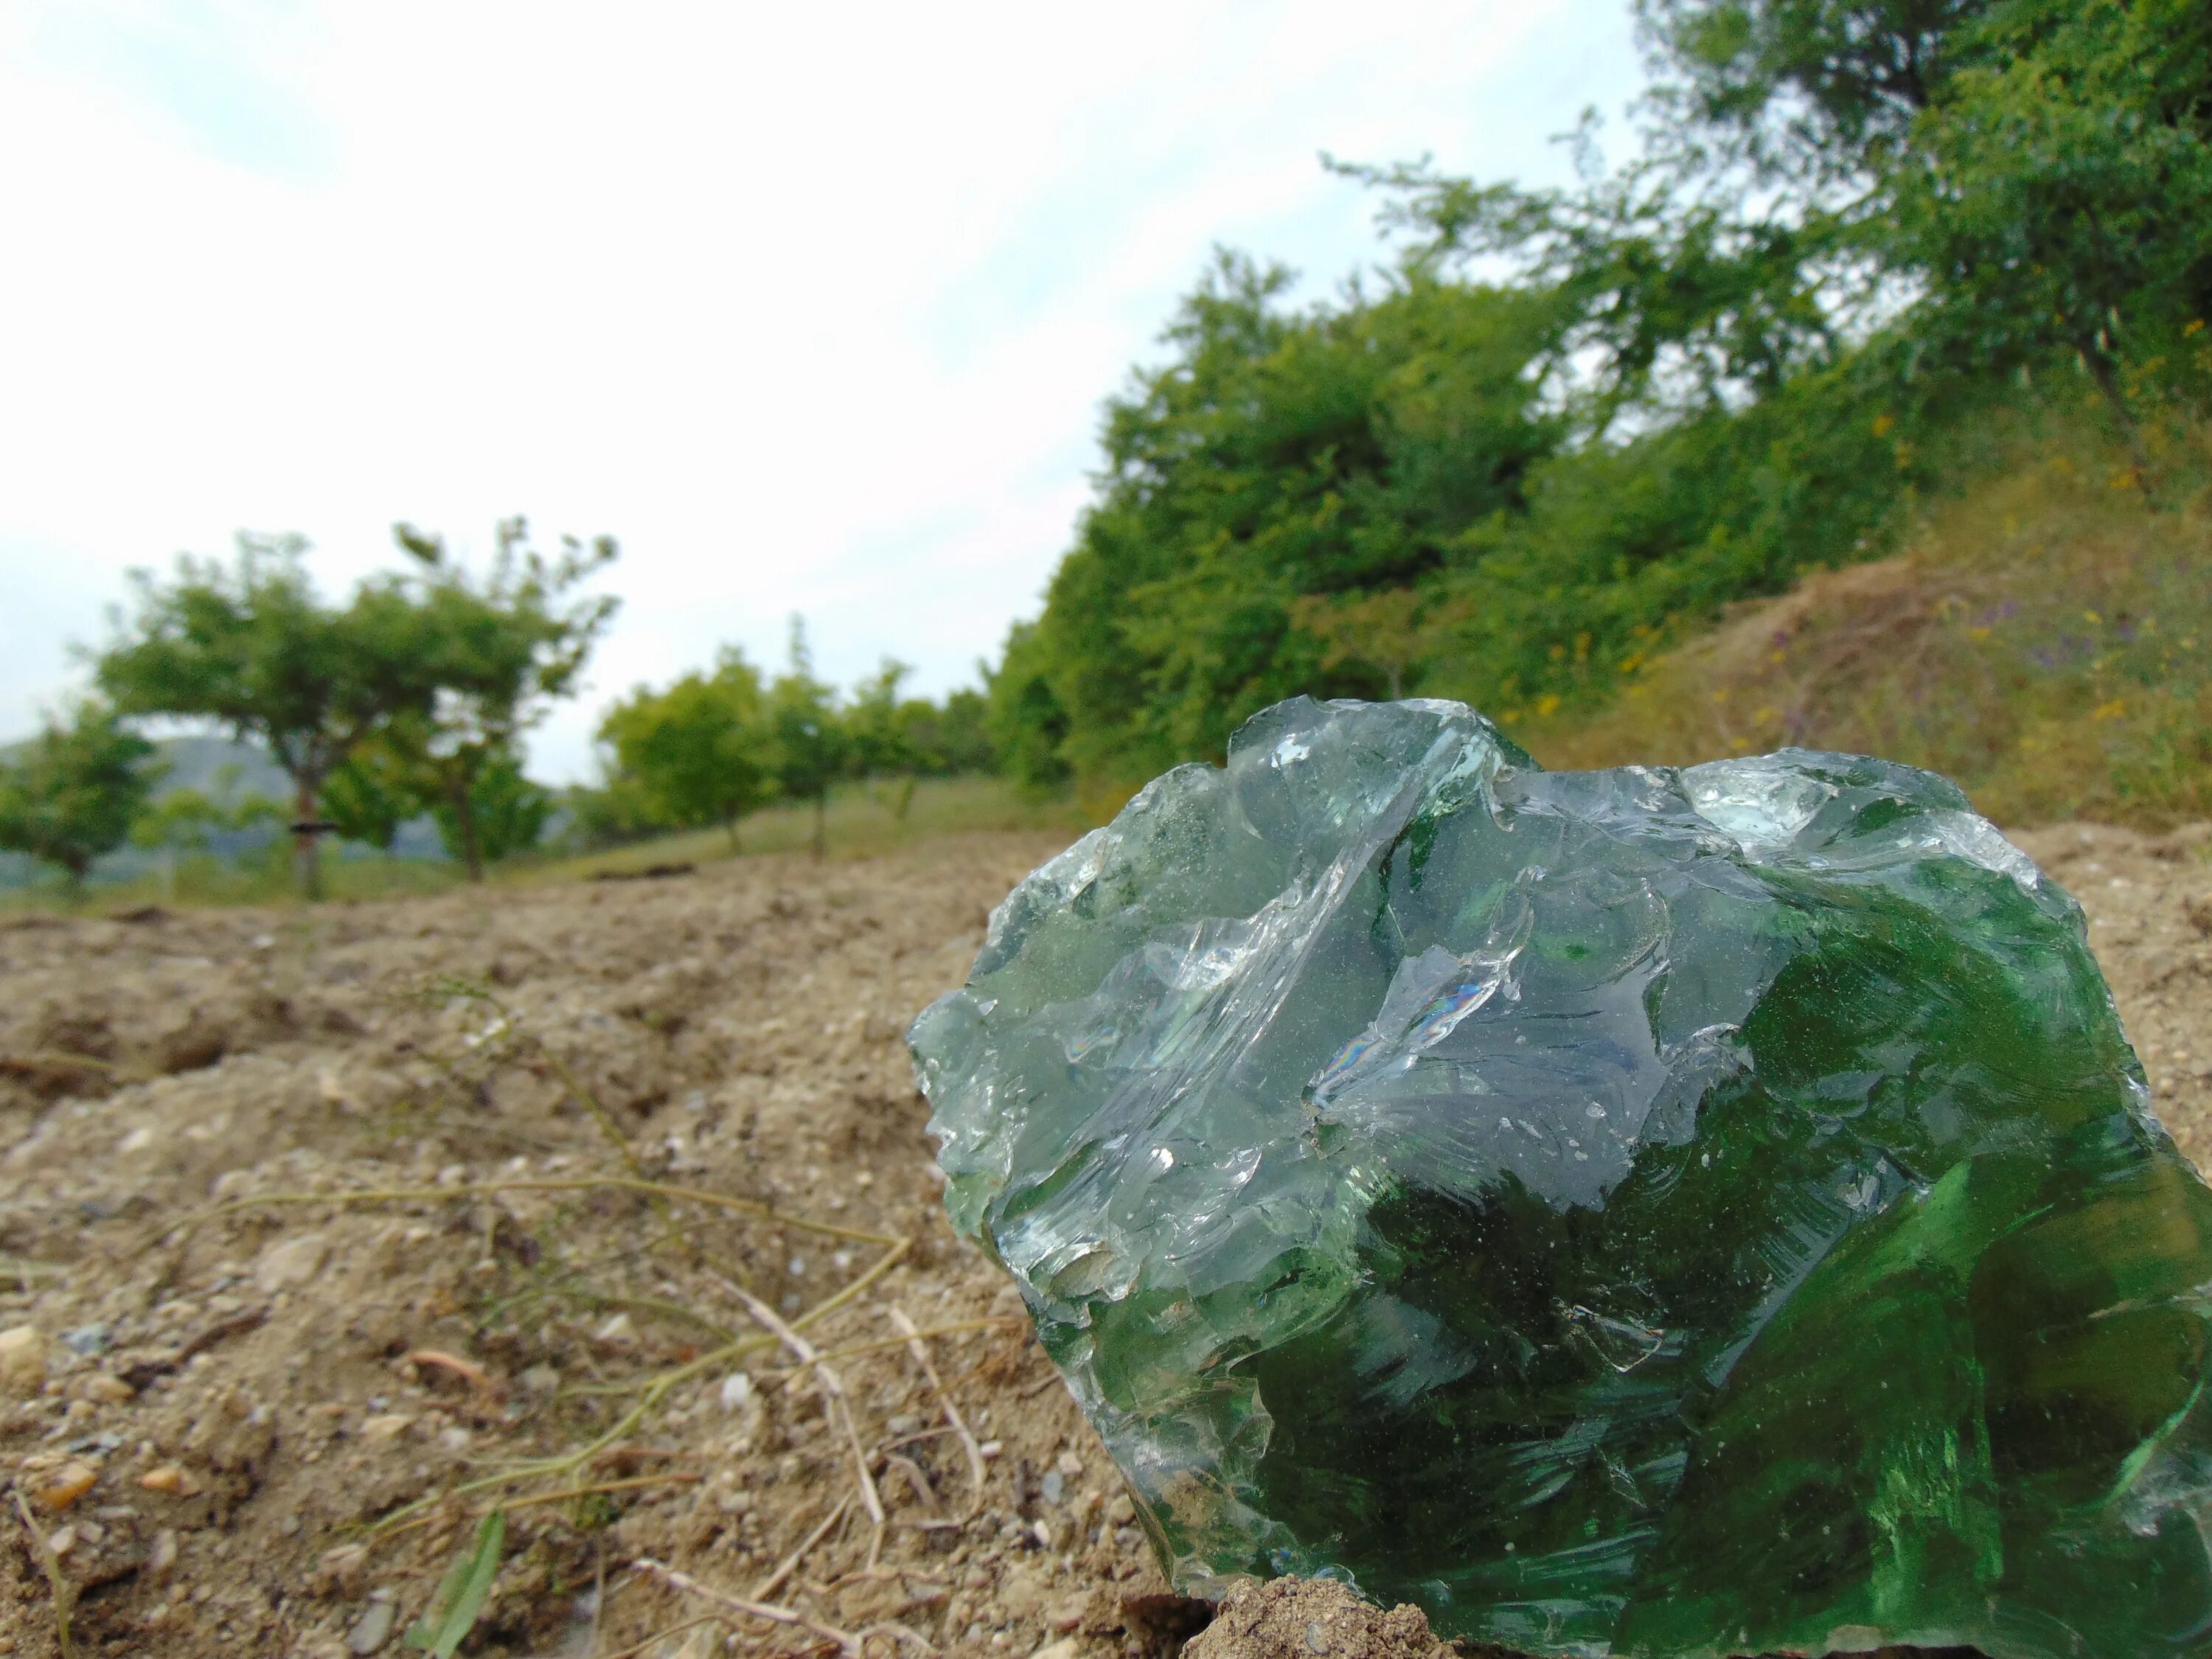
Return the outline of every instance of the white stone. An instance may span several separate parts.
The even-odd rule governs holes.
[[[47,1375],[46,1341],[43,1333],[34,1325],[24,1324],[0,1331],[0,1386],[17,1394],[34,1394],[43,1384]]]
[[[321,1234],[309,1234],[274,1243],[263,1252],[254,1268],[254,1282],[262,1293],[273,1295],[280,1291],[299,1288],[313,1282],[328,1260],[329,1243]]]

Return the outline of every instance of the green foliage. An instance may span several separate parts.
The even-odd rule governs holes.
[[[0,764],[0,846],[60,866],[73,888],[80,885],[94,860],[123,844],[151,788],[153,745],[118,724],[112,709],[88,702],[76,708],[66,722],[51,720],[40,734]]]
[[[403,824],[423,810],[409,758],[373,737],[356,745],[325,780],[320,803],[321,817],[343,838],[388,852]]]
[[[565,543],[551,557],[531,547],[524,520],[502,521],[490,570],[479,578],[450,556],[439,539],[400,525],[394,532],[413,568],[362,582],[343,608],[322,601],[305,568],[303,538],[241,535],[231,564],[183,555],[170,582],[138,572],[137,609],[96,662],[97,680],[121,714],[210,719],[267,749],[293,780],[295,817],[384,848],[406,817],[434,803],[453,823],[455,853],[478,879],[493,842],[509,846],[519,826],[550,808],[511,777],[520,738],[574,682],[617,602],[574,591],[617,557],[611,539]],[[321,890],[317,830],[302,828],[295,848],[302,889],[312,897]],[[478,796],[506,815],[504,830],[489,836],[477,824]]]
[[[465,811],[452,798],[439,797],[429,805],[447,854],[462,863],[471,881],[482,881],[483,866],[536,847],[541,839],[556,805],[552,793],[526,778],[515,755],[494,750],[478,758],[469,775]]]
[[[1930,341],[2000,368],[2075,353],[2124,426],[2136,419],[2123,386],[2123,365],[2169,352],[2184,328],[2212,311],[2212,11],[2191,0],[2129,0],[2129,4],[2031,0],[1994,9],[1968,33],[1973,58],[1948,76],[1914,126],[1893,173],[1893,260],[1926,284],[1914,326]]]
[[[2212,429],[2154,456],[2176,486],[2173,502],[2153,503],[2125,483],[2131,467],[2124,446],[2065,423],[2005,422],[2004,462],[1973,489],[1929,506],[1896,558],[1810,577],[1791,593],[1751,607],[1637,671],[1613,704],[1515,725],[1515,734],[1548,766],[1687,762],[1791,745],[1880,754],[1944,774],[2001,824],[2021,827],[2078,817],[2159,830],[2212,816]]]
[[[294,810],[302,822],[315,821],[325,778],[371,730],[398,714],[426,713],[436,689],[423,616],[394,582],[364,583],[343,610],[321,601],[303,565],[306,541],[297,537],[259,537],[241,532],[232,564],[183,555],[167,585],[143,571],[133,574],[137,593],[135,616],[117,619],[117,636],[95,663],[97,681],[120,714],[198,717],[222,723],[239,738],[264,745],[293,780]],[[297,840],[297,860],[302,889],[313,895],[320,884],[316,836],[304,831]]]
[[[550,811],[550,796],[520,779],[518,742],[573,685],[619,604],[610,596],[581,596],[574,590],[613,562],[619,554],[613,538],[602,536],[588,544],[564,537],[560,554],[549,557],[531,546],[526,520],[518,515],[498,524],[491,568],[477,577],[449,554],[441,539],[404,524],[395,526],[395,539],[419,568],[404,587],[420,615],[433,695],[426,703],[400,711],[386,723],[378,738],[418,799],[437,813],[448,846],[474,881],[482,879],[485,861],[532,842]],[[498,830],[479,818],[479,805],[505,815]],[[514,839],[535,817],[528,838]]]
[[[989,688],[992,738],[1010,775],[1029,785],[1127,783],[1219,748],[1243,717],[1282,696],[1438,693],[1532,718],[1603,701],[1638,665],[1738,599],[1779,592],[1802,572],[1881,555],[1931,489],[1967,487],[1996,464],[1991,415],[2026,402],[2066,411],[2090,392],[2135,457],[2132,486],[2164,488],[2156,459],[2212,390],[2212,9],[2170,0],[1634,0],[1657,74],[1636,161],[1605,167],[1592,119],[1579,136],[1582,183],[1555,191],[1449,178],[1425,165],[1338,167],[1385,191],[1384,223],[1404,240],[1395,275],[1300,312],[1284,304],[1285,273],[1222,254],[1165,335],[1171,356],[1108,405],[1097,492],[1035,622],[1015,628]]]
[[[989,728],[989,704],[983,694],[963,688],[949,692],[942,702],[898,695],[900,687],[913,670],[908,665],[887,658],[879,671],[856,686],[842,711],[848,767],[853,775],[865,779],[903,778],[909,785],[919,777],[961,775],[993,769],[994,759]]]
[[[471,1548],[455,1562],[436,1589],[422,1614],[404,1634],[405,1645],[432,1654],[434,1659],[451,1659],[473,1627],[495,1579],[503,1551],[505,1531],[504,1512],[495,1510],[483,1519]]]
[[[1662,148],[1679,179],[1710,174],[1718,156],[1774,186],[1774,211],[1817,226],[1905,300],[1903,325],[1934,359],[1968,371],[2041,368],[2057,357],[2078,359],[2124,428],[2137,419],[2123,367],[2171,356],[2177,333],[2212,307],[2212,12],[2191,0],[1640,0],[1639,11],[1665,74],[1656,100],[1680,137]]]
[[[613,775],[628,784],[640,823],[670,828],[722,825],[737,849],[740,819],[763,804],[773,790],[772,763],[759,673],[735,647],[725,647],[712,674],[689,673],[659,693],[641,686],[605,712],[598,738],[611,754]]]
[[[854,774],[866,779],[915,771],[917,760],[902,712],[899,687],[913,670],[908,665],[886,658],[877,673],[857,685],[843,714],[848,762]]]
[[[1167,332],[1176,356],[1109,404],[1100,493],[1054,580],[1042,619],[1013,636],[992,689],[994,733],[1016,777],[1042,784],[1069,765],[1081,774],[1135,776],[1215,747],[1250,713],[1298,690],[1373,696],[1388,690],[1389,665],[1332,649],[1331,638],[1301,627],[1293,607],[1304,595],[1346,599],[1419,583],[1446,569],[1495,517],[1522,508],[1529,471],[1558,447],[1563,423],[1543,409],[1534,365],[1553,336],[1553,309],[1545,297],[1437,283],[1413,272],[1379,297],[1292,313],[1279,303],[1289,274],[1224,253]]]
[[[769,686],[765,709],[771,769],[780,793],[788,799],[814,802],[817,823],[812,850],[818,858],[825,851],[823,823],[828,790],[844,769],[848,752],[847,736],[839,716],[835,688],[816,678],[802,617],[792,617],[787,668]]]

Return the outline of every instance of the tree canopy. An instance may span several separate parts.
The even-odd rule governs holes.
[[[143,806],[154,781],[154,746],[118,723],[112,709],[88,701],[76,707],[65,719],[50,720],[40,734],[0,763],[0,847],[60,866],[72,888],[81,886],[94,860],[123,844]]]
[[[1872,556],[1930,480],[1979,464],[1995,417],[2032,398],[2094,398],[2138,457],[2135,486],[2156,488],[2152,428],[2167,409],[2202,408],[2212,387],[2212,8],[2167,0],[1635,0],[1653,71],[1632,160],[1608,166],[1594,117],[1576,135],[1580,183],[1553,191],[1448,176],[1425,162],[1330,165],[1376,189],[1396,264],[1325,301],[1293,306],[1286,271],[1221,253],[1163,336],[1166,357],[1107,404],[1095,492],[1036,619],[1014,628],[990,687],[994,739],[1016,776],[1125,785],[1219,747],[1243,717],[1285,695],[1458,695],[1507,718],[1605,694],[1670,639],[1733,599],[1778,589],[1805,568]]]
[[[117,636],[96,660],[96,681],[120,714],[203,717],[267,750],[293,781],[296,856],[303,890],[319,891],[318,813],[323,781],[372,730],[398,715],[426,714],[436,690],[425,617],[395,580],[364,582],[343,608],[322,601],[304,565],[305,538],[240,533],[232,562],[180,555],[173,580],[164,583],[145,570],[134,573],[136,613],[116,617]]]
[[[769,799],[774,787],[759,672],[735,647],[723,649],[712,672],[686,674],[659,692],[641,685],[606,711],[599,727],[599,738],[610,752],[616,775],[634,782],[645,815],[652,821],[673,829],[719,825],[727,831],[733,852],[739,847],[739,822]]]
[[[548,556],[532,545],[526,520],[518,515],[498,523],[489,570],[478,575],[448,550],[442,538],[403,523],[393,527],[395,540],[418,568],[400,586],[420,614],[432,693],[428,701],[396,710],[374,734],[374,744],[392,758],[392,770],[437,817],[451,853],[461,860],[471,880],[481,880],[486,860],[529,843],[515,840],[528,823],[532,840],[550,811],[550,798],[521,778],[519,741],[573,686],[619,605],[611,596],[581,594],[576,590],[616,561],[619,547],[610,536],[586,543],[564,537],[560,553]],[[495,832],[483,817],[485,811],[499,811],[502,826]]]

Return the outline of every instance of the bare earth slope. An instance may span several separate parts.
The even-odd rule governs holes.
[[[168,1655],[389,1653],[495,1501],[507,1512],[505,1560],[469,1652],[592,1656],[823,1649],[1093,1656],[1160,1650],[1182,1635],[1106,1461],[1040,1355],[996,1270],[945,1231],[899,1032],[914,1010],[964,974],[989,905],[1054,845],[1032,836],[969,836],[860,864],[747,859],[667,880],[519,890],[314,912],[207,912],[121,921],[0,920],[0,1652],[57,1652],[52,1570],[72,1595],[77,1651]],[[2170,1128],[2195,1157],[2212,1150],[2212,842],[2069,825],[2020,838],[2082,902]],[[631,1564],[642,1556],[803,1624],[740,1613]],[[830,1362],[796,1367],[747,1299]],[[757,1211],[722,1210],[664,1188],[736,1196]],[[294,1200],[340,1192],[395,1194],[349,1205]],[[927,1369],[902,1341],[895,1311],[920,1330]]]

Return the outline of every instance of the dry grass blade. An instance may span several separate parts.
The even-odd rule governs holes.
[[[764,1600],[775,1595],[801,1564],[806,1556],[848,1512],[853,1500],[848,1497],[840,1500],[823,1520],[783,1560],[769,1577],[755,1587],[751,1596],[756,1600]]]
[[[804,1364],[812,1367],[824,1394],[843,1428],[854,1456],[856,1474],[864,1505],[873,1526],[880,1531],[887,1517],[869,1468],[869,1456],[859,1434],[842,1381],[815,1348],[757,1297],[726,1279],[715,1275],[725,1289],[739,1300],[754,1319],[773,1334]]]
[[[948,1425],[961,1441],[969,1466],[976,1508],[981,1506],[987,1480],[985,1462],[979,1444],[938,1374],[919,1329],[902,1308],[887,1309],[887,1316],[902,1338],[938,1398]]]
[[[848,1659],[860,1659],[860,1638],[816,1620],[792,1607],[737,1596],[707,1585],[684,1573],[650,1558],[641,1557],[632,1564],[635,1570],[659,1578],[673,1588],[751,1618],[805,1630],[836,1644]]]
[[[76,1594],[76,1588],[63,1571],[58,1559],[19,1490],[14,1495],[15,1510],[30,1540],[31,1548],[46,1577],[52,1599],[58,1648],[61,1659],[74,1659],[71,1623]]]

